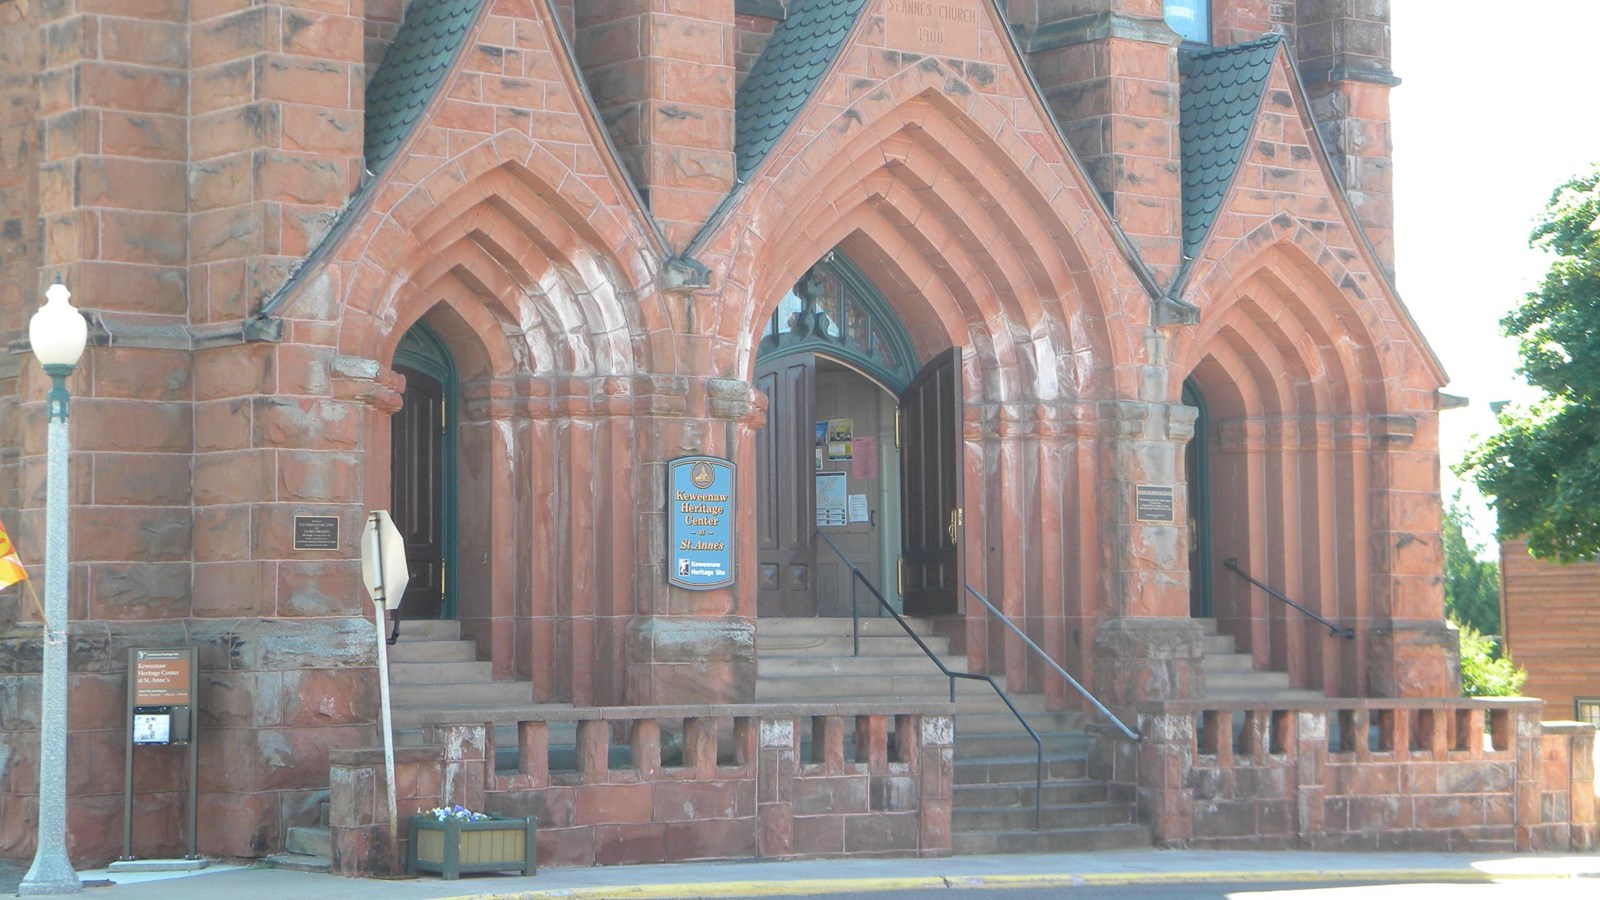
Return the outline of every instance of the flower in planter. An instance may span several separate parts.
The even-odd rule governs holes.
[[[440,821],[458,820],[469,822],[485,821],[493,818],[489,814],[474,812],[460,805],[455,805],[450,807],[437,807],[424,811],[420,811],[419,814]]]

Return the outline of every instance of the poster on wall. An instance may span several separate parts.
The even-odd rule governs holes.
[[[816,525],[821,526],[839,526],[847,524],[847,478],[844,472],[832,472],[816,474]]]
[[[827,447],[829,460],[852,460],[853,418],[829,419],[827,425]]]
[[[869,479],[876,478],[878,474],[877,455],[877,438],[870,436],[856,436],[853,442],[853,448],[854,455],[852,461],[851,476],[857,479]]]
[[[706,590],[730,586],[734,581],[734,534],[732,523],[734,513],[735,467],[731,462],[713,457],[694,456],[675,459],[668,463],[667,571],[669,584],[691,590]]]

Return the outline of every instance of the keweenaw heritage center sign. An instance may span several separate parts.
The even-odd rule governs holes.
[[[734,542],[732,524],[735,484],[735,466],[728,461],[712,457],[694,456],[675,459],[668,463],[668,513],[667,544],[668,582],[673,585],[693,590],[705,590],[729,586],[734,582]]]

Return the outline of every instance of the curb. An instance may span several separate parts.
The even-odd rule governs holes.
[[[1370,870],[1338,870],[1149,872],[1019,875],[992,875],[810,879],[790,881],[735,881],[668,884],[593,886],[463,895],[442,900],[614,900],[691,900],[697,898],[800,896],[835,893],[869,893],[916,890],[927,891],[983,888],[1031,888],[1153,885],[1189,883],[1346,882],[1408,882],[1483,883],[1517,880],[1557,880],[1581,877],[1570,873],[1499,873],[1470,869],[1374,869]]]

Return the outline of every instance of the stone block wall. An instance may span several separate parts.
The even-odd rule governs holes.
[[[1594,846],[1593,727],[1575,724],[1541,733],[1539,700],[1333,701],[1286,709],[1261,704],[1202,702],[1141,705],[1142,743],[1136,747],[1099,740],[1095,769],[1135,793],[1160,845],[1211,848],[1489,852],[1589,850]]]
[[[418,810],[451,803],[507,817],[537,816],[539,865],[576,866],[696,860],[833,856],[941,856],[950,853],[954,726],[947,705],[936,704],[804,705],[574,708],[555,710],[544,720],[517,723],[520,764],[516,772],[496,771],[493,724],[443,724],[429,727],[430,747],[397,752],[395,781],[400,815],[398,841],[389,837],[381,750],[340,751],[332,755],[331,821],[335,871],[348,875],[382,874],[404,860],[406,821]],[[551,730],[567,733],[575,728],[575,763],[566,769],[551,766]],[[854,728],[853,756],[846,758],[844,735]]]

